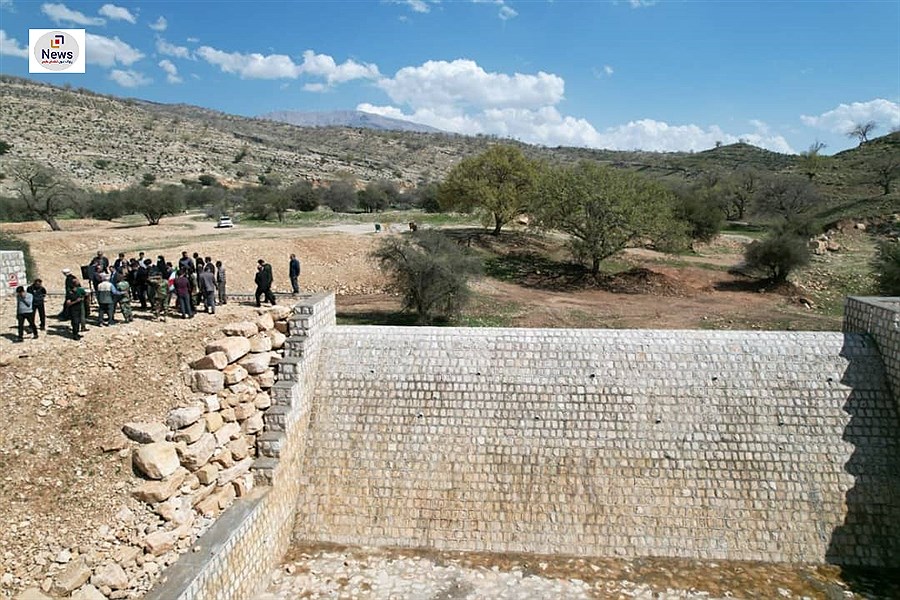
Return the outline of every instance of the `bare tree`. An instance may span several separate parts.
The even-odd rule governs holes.
[[[74,191],[71,184],[61,179],[57,174],[47,167],[39,163],[28,161],[23,161],[14,165],[11,170],[12,177],[17,183],[17,193],[31,212],[37,215],[47,222],[53,231],[62,230],[55,218],[67,208],[71,201]]]
[[[876,183],[882,186],[883,194],[887,195],[891,193],[891,187],[894,180],[900,178],[900,157],[888,155],[879,158],[872,163],[871,170],[874,179]]]
[[[865,123],[856,123],[852,129],[848,131],[846,135],[851,138],[858,138],[861,145],[862,144],[868,142],[868,136],[878,127],[875,121],[869,121]]]

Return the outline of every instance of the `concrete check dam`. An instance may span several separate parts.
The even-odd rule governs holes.
[[[848,298],[843,332],[678,331],[380,327],[335,325],[333,295],[320,295],[297,304],[264,432],[258,439],[257,481],[265,485],[256,497],[235,504],[198,543],[189,577],[173,577],[150,598],[250,597],[291,543],[324,543],[437,550],[612,557],[667,557],[895,567],[900,564],[900,445],[897,394],[900,389],[900,299]]]

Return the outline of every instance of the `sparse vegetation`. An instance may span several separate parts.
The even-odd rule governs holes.
[[[877,253],[873,262],[873,268],[877,281],[879,292],[887,296],[900,296],[900,241],[896,240],[892,241],[886,240],[878,244]]]
[[[393,236],[385,238],[372,255],[390,275],[396,288],[403,297],[405,310],[415,311],[422,323],[431,323],[438,318],[448,318],[460,313],[471,295],[467,284],[469,277],[480,272],[481,262],[444,235],[435,231],[421,231],[408,238]]]
[[[805,239],[788,230],[780,230],[762,240],[758,240],[751,243],[745,252],[745,261],[747,268],[766,274],[774,283],[781,283],[786,281],[789,274],[797,268],[806,265],[809,261],[810,253]]]

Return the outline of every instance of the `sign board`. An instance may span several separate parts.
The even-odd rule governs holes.
[[[18,277],[17,273],[8,273],[8,287],[13,288],[17,288],[19,284]]]

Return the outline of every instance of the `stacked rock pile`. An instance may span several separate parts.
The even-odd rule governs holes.
[[[269,392],[276,380],[278,363],[282,357],[291,309],[283,306],[259,309],[255,319],[232,323],[221,328],[224,336],[206,345],[206,355],[193,361],[183,377],[196,396],[185,405],[171,410],[164,422],[130,422],[123,426],[124,435],[138,444],[132,451],[133,471],[144,479],[132,492],[133,497],[145,503],[158,517],[156,524],[145,527],[139,543],[120,547],[113,560],[94,565],[82,560],[72,560],[44,591],[60,596],[95,599],[140,597],[152,584],[161,568],[173,563],[212,523],[214,518],[237,498],[246,495],[254,486],[251,466],[257,456],[256,438],[264,429],[263,412],[273,404]],[[40,594],[39,590],[27,590],[33,594]]]

